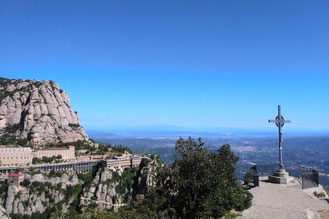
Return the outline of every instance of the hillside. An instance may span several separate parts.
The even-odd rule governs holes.
[[[110,210],[116,210],[120,207],[126,205],[133,200],[134,196],[144,193],[147,189],[151,188],[151,184],[146,184],[145,181],[153,181],[152,177],[158,165],[156,159],[144,158],[143,162],[136,168],[119,169],[115,170],[109,168],[103,163],[97,164],[91,172],[85,173],[78,173],[70,171],[62,172],[44,172],[37,170],[24,170],[25,180],[18,186],[0,180],[0,218],[8,219],[25,218],[29,219],[46,218],[61,218],[60,215],[64,218],[75,218],[80,212],[87,212],[91,209],[98,208]]]
[[[88,136],[84,130],[80,125],[79,117],[77,112],[73,111],[68,94],[55,83],[51,81],[19,80],[0,78],[0,128],[1,144],[13,143],[17,138],[20,144],[25,144],[29,143],[33,145],[41,145],[53,142],[73,142],[79,140],[87,140]]]

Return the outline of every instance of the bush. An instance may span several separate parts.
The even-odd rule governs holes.
[[[326,197],[326,196],[325,192],[318,193],[316,190],[313,194],[315,195],[313,196],[316,196],[318,198],[322,198]]]
[[[22,183],[21,184],[22,186],[27,187],[31,184],[30,180],[28,179],[24,179]]]
[[[250,170],[247,172],[246,173],[244,177],[244,184],[247,185],[250,183],[254,183],[254,174],[252,170]]]
[[[235,166],[239,158],[232,152],[229,145],[224,145],[214,152],[208,150],[204,145],[201,138],[197,142],[190,138],[186,141],[181,138],[176,143],[176,151],[174,163],[170,166],[162,169],[158,175],[160,187],[158,187],[157,193],[164,196],[166,209],[169,210],[172,206],[178,218],[215,218],[223,216],[233,209],[237,211],[241,211],[251,206],[252,195],[248,192],[244,190],[238,181],[235,171]]]
[[[33,156],[32,163],[33,164],[38,164],[42,162],[40,158],[34,157]]]
[[[8,189],[8,185],[6,181],[0,181],[0,196],[5,196],[6,192],[7,194]]]

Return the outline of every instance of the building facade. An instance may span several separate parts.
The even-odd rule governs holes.
[[[36,157],[41,159],[43,157],[51,157],[61,155],[63,160],[71,160],[75,159],[75,147],[73,146],[70,146],[66,147],[58,147],[54,148],[42,149],[36,150],[32,152],[32,156],[33,158]]]
[[[142,156],[134,155],[128,153],[124,153],[122,156],[118,156],[113,159],[108,159],[107,162],[107,166],[115,169],[120,168],[126,168],[135,167],[139,166],[143,157]]]
[[[131,157],[131,163],[132,167],[136,167],[139,166],[141,162],[143,157],[142,156],[134,155]]]
[[[31,155],[32,151],[32,149],[28,147],[0,147],[0,166],[24,166],[30,164],[32,159]]]
[[[64,147],[58,148],[54,148],[42,149],[31,151],[33,150],[29,147],[12,147],[0,146],[0,166],[26,166],[32,164],[32,158],[36,157],[41,159],[43,157],[51,157],[61,155],[63,160],[74,160],[75,158],[75,147],[73,146]]]

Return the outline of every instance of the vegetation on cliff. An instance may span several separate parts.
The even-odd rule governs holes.
[[[94,210],[80,215],[76,218],[151,218],[162,217],[193,218],[217,218],[227,214],[232,210],[241,211],[251,206],[252,195],[247,191],[245,191],[235,175],[235,165],[238,160],[238,158],[231,150],[229,145],[224,145],[214,152],[207,149],[201,139],[194,141],[191,137],[187,140],[180,138],[176,143],[176,147],[175,161],[172,165],[163,167],[158,171],[156,179],[156,186],[150,188],[147,194],[137,194],[129,205],[121,208],[116,212],[109,212],[98,210]]]
[[[28,215],[16,214],[11,214],[11,218],[103,218],[149,218],[166,217],[189,218],[217,218],[229,214],[232,210],[241,211],[251,206],[252,195],[243,189],[242,185],[238,182],[235,171],[235,166],[238,158],[231,150],[229,145],[223,145],[217,151],[212,151],[205,147],[201,138],[196,141],[191,138],[185,140],[181,138],[176,142],[174,158],[174,163],[166,166],[156,154],[147,159],[143,159],[139,167],[122,170],[118,172],[110,169],[102,162],[95,166],[92,172],[78,174],[76,185],[67,185],[62,188],[62,184],[57,183],[24,181],[22,186],[26,188],[26,192],[15,194],[14,200],[19,199],[25,209],[30,208],[34,201],[27,198],[23,199],[28,194],[33,194],[34,198],[43,197],[44,201],[40,207],[44,212],[32,212]],[[128,148],[121,146],[98,145],[98,150],[103,147],[100,151],[111,149],[114,154],[120,154]],[[92,148],[86,142],[80,141],[73,143],[79,150],[88,150]],[[62,177],[61,173],[52,171],[51,173],[41,173],[46,177]],[[6,186],[4,183],[0,188],[2,195],[6,197]],[[48,147],[70,144],[68,143],[47,144]],[[32,176],[41,172],[29,170],[28,174]],[[57,198],[54,203],[53,194],[57,194]]]

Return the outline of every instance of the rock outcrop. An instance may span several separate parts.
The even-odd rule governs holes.
[[[160,165],[157,160],[157,157],[152,158],[154,159],[148,158],[143,158],[140,165],[140,169],[137,175],[137,184],[135,194],[144,194],[148,193],[150,188],[154,187],[156,185],[156,181],[155,176],[156,178],[157,169]]]
[[[88,140],[88,136],[80,125],[78,113],[73,111],[71,107],[69,98],[66,92],[60,88],[57,84],[51,81],[21,80],[15,80],[0,78],[0,135],[10,134],[19,139],[28,139],[29,142],[35,145],[40,145],[53,142],[73,142],[79,140]]]
[[[155,185],[155,179],[157,168],[161,166],[156,158],[147,158],[143,159],[139,167],[113,170],[115,169],[108,168],[103,162],[96,165],[93,172],[79,175],[73,171],[50,173],[30,171],[24,174],[24,180],[18,188],[13,184],[8,184],[4,181],[0,181],[0,218],[5,218],[10,215],[28,215],[32,216],[38,212],[45,215],[50,211],[54,213],[58,211],[64,214],[69,213],[78,209],[83,212],[90,208],[98,207],[104,209],[111,209],[115,211],[120,207],[137,200],[137,195],[144,196],[149,190],[149,188]]]
[[[101,208],[106,209],[111,209],[116,210],[120,207],[125,205],[133,199],[138,194],[145,195],[151,187],[155,186],[156,182],[155,176],[159,164],[156,157],[152,158],[143,158],[138,170],[137,168],[120,169],[114,170],[107,167],[101,168],[99,169],[90,185],[85,185],[80,200],[80,208],[83,210],[92,205],[96,205]]]
[[[101,208],[106,209],[111,209],[115,210],[124,205],[131,200],[132,194],[132,188],[133,182],[132,177],[125,178],[120,171],[114,171],[109,168],[105,167],[104,169],[100,169],[96,174],[93,180],[90,185],[86,185],[80,198],[80,208],[83,210],[90,205],[94,204]],[[136,176],[133,172],[131,176]]]
[[[12,214],[27,215],[31,215],[38,212],[42,213],[46,211],[47,209],[55,207],[60,208],[65,213],[68,211],[70,204],[73,200],[79,194],[74,193],[79,193],[82,187],[80,183],[76,174],[68,174],[64,173],[61,177],[47,177],[41,174],[37,174],[32,176],[26,174],[25,176],[29,183],[28,185],[23,185],[18,188],[13,185],[9,185],[3,204],[4,208],[0,207],[0,214],[7,215]]]

